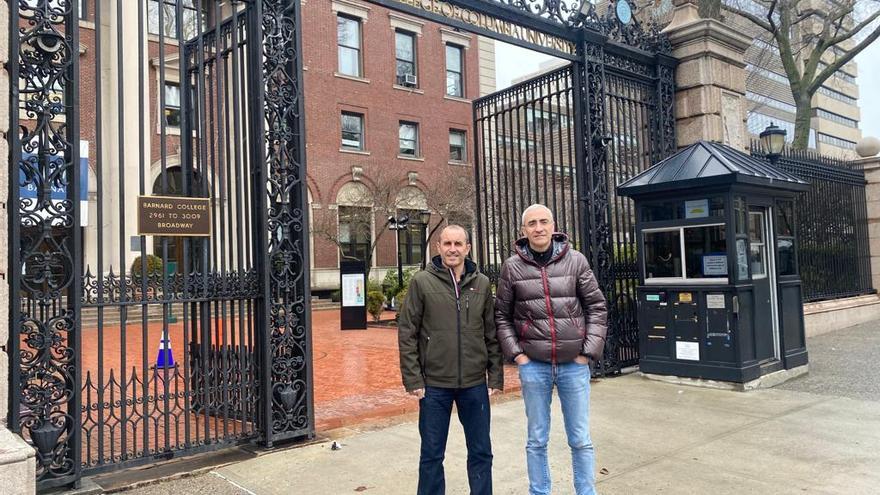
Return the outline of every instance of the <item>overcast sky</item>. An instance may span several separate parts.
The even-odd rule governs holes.
[[[856,57],[859,72],[857,80],[859,84],[859,105],[861,109],[861,118],[860,127],[863,132],[863,136],[874,136],[880,138],[880,40],[870,46]],[[554,58],[549,56],[504,43],[496,41],[496,76],[498,89],[508,87],[513,79],[533,72],[538,70],[540,63]]]

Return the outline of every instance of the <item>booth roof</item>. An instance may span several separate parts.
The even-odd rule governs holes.
[[[773,166],[766,160],[753,157],[734,148],[720,143],[699,141],[654,165],[640,174],[617,186],[618,193],[623,196],[632,196],[647,193],[737,183],[794,191],[801,191],[810,188],[808,183]]]

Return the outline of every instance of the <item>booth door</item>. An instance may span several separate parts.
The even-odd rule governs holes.
[[[774,349],[775,335],[773,314],[774,310],[772,299],[773,295],[772,287],[773,281],[772,262],[770,258],[771,250],[769,244],[770,240],[769,215],[768,208],[752,206],[749,210],[750,263],[754,290],[755,340],[756,360],[761,361],[766,361],[776,357]]]

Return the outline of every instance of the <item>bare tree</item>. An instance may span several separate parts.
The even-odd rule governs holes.
[[[793,148],[804,149],[808,146],[812,108],[811,103],[812,97],[828,79],[880,36],[880,0],[731,0],[722,2],[724,9],[749,21],[768,34],[778,49],[781,63],[787,77],[796,108]]]
[[[398,204],[398,193],[404,185],[405,177],[394,175],[387,168],[375,167],[362,174],[369,179],[352,184],[344,192],[335,210],[323,209],[313,215],[312,234],[336,245],[343,260],[364,260],[366,277],[369,278],[373,255],[377,246],[388,230],[388,218],[396,215]]]
[[[410,186],[406,176],[393,174],[386,168],[376,167],[364,172],[365,180],[346,189],[336,210],[326,209],[314,211],[311,233],[336,245],[342,258],[351,260],[364,259],[368,278],[372,258],[377,246],[389,230],[389,217],[397,217],[401,210],[426,209],[432,213],[427,227],[427,240],[431,239],[438,229],[450,222],[472,224],[474,217],[474,183],[469,169],[464,169],[459,173],[445,171],[445,174],[426,178],[427,185],[420,188]],[[418,221],[411,217],[410,222]]]

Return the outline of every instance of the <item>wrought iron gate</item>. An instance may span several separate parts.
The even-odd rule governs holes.
[[[278,440],[313,436],[310,327],[303,142],[298,2],[282,0],[204,2],[11,0],[12,38],[10,71],[12,83],[10,149],[10,205],[11,245],[11,402],[9,424],[37,448],[37,478],[40,488],[70,484],[82,475],[250,441],[271,445]],[[136,226],[138,196],[209,198],[210,237],[140,235]],[[80,28],[80,18],[98,29]]]
[[[601,15],[592,10],[579,34],[579,60],[478,100],[474,104],[477,207],[478,223],[477,248],[482,269],[494,280],[520,232],[519,214],[532,203],[546,204],[554,213],[558,230],[568,234],[575,247],[588,255],[609,305],[609,330],[601,372],[611,374],[638,363],[638,336],[635,293],[638,277],[636,261],[634,208],[630,199],[616,196],[614,187],[675,151],[673,103],[675,61],[669,56],[670,48],[665,37],[635,21],[625,26],[609,11]]]

